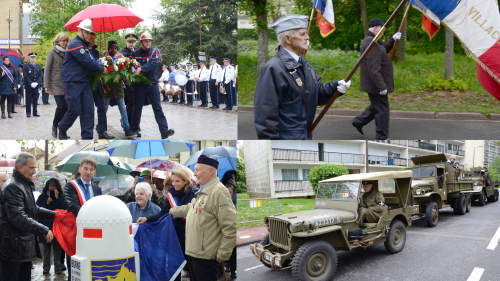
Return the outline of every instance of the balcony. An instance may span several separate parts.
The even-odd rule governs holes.
[[[313,190],[311,185],[309,181],[295,180],[275,180],[275,191],[276,193],[285,192],[312,192]]]
[[[349,164],[365,164],[365,155],[363,154],[340,153],[334,152],[324,152],[305,150],[281,149],[273,148],[273,160],[278,161],[287,161],[310,162],[324,162],[328,163]]]
[[[394,158],[392,162],[393,163],[389,163],[390,158],[385,156],[379,156],[369,155],[368,157],[368,161],[370,165],[374,165],[393,166],[397,166],[406,167],[408,162],[407,159],[401,158]]]
[[[406,146],[406,140],[369,140],[370,142],[374,142],[390,144]]]
[[[408,146],[410,147],[422,149],[434,151],[436,151],[436,145],[434,144],[427,143],[423,142],[419,142],[410,140],[408,140]]]

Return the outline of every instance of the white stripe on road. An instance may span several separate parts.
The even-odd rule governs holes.
[[[256,268],[262,267],[264,265],[259,265],[257,266],[245,269],[244,271],[248,271]]]
[[[494,250],[498,244],[500,237],[500,226],[490,242],[487,248],[487,249],[492,250]]]
[[[484,269],[476,267],[475,267],[473,271],[467,280],[468,281],[479,281],[484,271]]]

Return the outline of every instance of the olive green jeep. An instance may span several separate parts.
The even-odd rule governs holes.
[[[485,206],[486,202],[490,203],[498,201],[499,197],[499,193],[498,186],[498,182],[491,179],[488,168],[475,167],[465,172],[465,176],[469,178],[473,182],[474,186],[472,191],[467,191],[463,193],[472,196],[472,202],[477,200],[478,206]]]
[[[348,251],[360,247],[364,248],[384,242],[387,251],[393,254],[399,253],[405,247],[406,237],[406,226],[411,226],[411,216],[418,209],[410,205],[411,195],[411,171],[382,172],[345,175],[322,181],[318,185],[314,209],[286,214],[276,214],[265,218],[265,224],[269,232],[261,241],[250,246],[251,251],[266,267],[276,270],[292,269],[293,280],[330,280],[336,271],[337,263],[336,251]],[[387,208],[381,215],[378,223],[364,223],[358,228],[358,211],[363,190],[361,182],[365,180],[372,181],[373,189],[383,193]]]
[[[472,199],[468,192],[473,191],[473,183],[467,172],[455,168],[448,163],[445,154],[436,154],[432,155],[422,156],[411,158],[415,167],[405,169],[412,172],[412,187],[414,198],[414,204],[418,209],[418,216],[426,218],[426,224],[430,227],[436,226],[439,218],[439,210],[448,207],[452,207],[455,214],[462,215],[470,211]]]

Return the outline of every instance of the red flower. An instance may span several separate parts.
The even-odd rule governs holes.
[[[109,57],[107,57],[107,60],[111,61],[112,59]]]
[[[107,66],[107,70],[110,72],[112,72],[114,68],[112,67],[114,66],[111,65]]]
[[[123,70],[125,67],[123,63],[119,65],[119,70]]]

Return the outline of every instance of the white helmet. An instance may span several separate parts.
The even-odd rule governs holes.
[[[94,33],[93,29],[93,25],[91,20],[89,19],[84,19],[78,26],[78,28],[88,31],[92,33]]]

